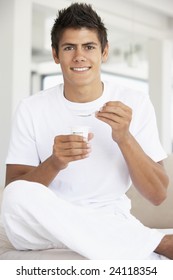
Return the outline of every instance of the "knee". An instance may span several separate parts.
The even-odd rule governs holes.
[[[10,213],[16,213],[18,206],[25,208],[27,204],[32,204],[33,198],[33,197],[38,195],[38,194],[34,192],[38,192],[41,189],[46,188],[46,187],[38,183],[26,181],[24,180],[17,180],[19,181],[15,181],[6,186],[6,187],[3,192],[2,205],[2,215],[7,212]]]
[[[3,192],[2,203],[2,216],[6,213],[14,213],[15,215],[15,211],[16,209],[18,204],[20,204],[25,201],[24,200],[22,193],[23,193],[23,189],[24,181],[15,181],[6,186],[6,187]]]

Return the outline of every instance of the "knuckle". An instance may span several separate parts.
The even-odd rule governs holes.
[[[57,143],[59,140],[59,136],[55,136],[54,141],[54,143]]]
[[[118,107],[122,105],[122,102],[118,101],[116,101],[116,104]]]
[[[71,156],[75,156],[76,155],[76,151],[74,149],[70,149],[69,152],[70,157]]]
[[[129,109],[129,113],[132,118],[133,111],[130,107]]]
[[[128,119],[129,122],[131,122],[132,118],[132,114],[129,114]]]
[[[71,142],[73,139],[73,135],[70,135],[70,134],[66,136],[66,140],[69,142]]]
[[[73,142],[69,142],[68,144],[68,148],[72,150],[74,147],[74,146]]]

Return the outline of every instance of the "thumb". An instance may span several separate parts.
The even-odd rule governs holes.
[[[94,134],[90,132],[89,131],[88,137],[88,141],[92,140],[94,136]]]

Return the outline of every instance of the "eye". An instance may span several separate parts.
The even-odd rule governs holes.
[[[74,49],[74,46],[66,46],[65,48],[64,46],[64,51],[69,51]]]
[[[88,50],[92,50],[95,49],[95,46],[91,45],[87,45],[85,48]]]

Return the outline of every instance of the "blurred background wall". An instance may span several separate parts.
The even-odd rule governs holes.
[[[169,154],[173,152],[172,142],[173,144],[173,0],[94,0],[86,1],[78,1],[92,4],[98,13],[103,19],[108,30],[108,36],[110,47],[110,53],[108,62],[102,65],[102,74],[105,79],[113,79],[120,83],[137,88],[149,94],[154,105],[156,112],[160,138],[165,150]],[[32,94],[36,94],[39,90],[53,85],[62,80],[60,69],[54,64],[51,53],[50,31],[58,10],[67,6],[74,1],[68,0],[0,0],[0,68],[0,186],[4,185],[5,171],[5,159],[7,152],[10,136],[11,124],[16,107],[21,99]]]

